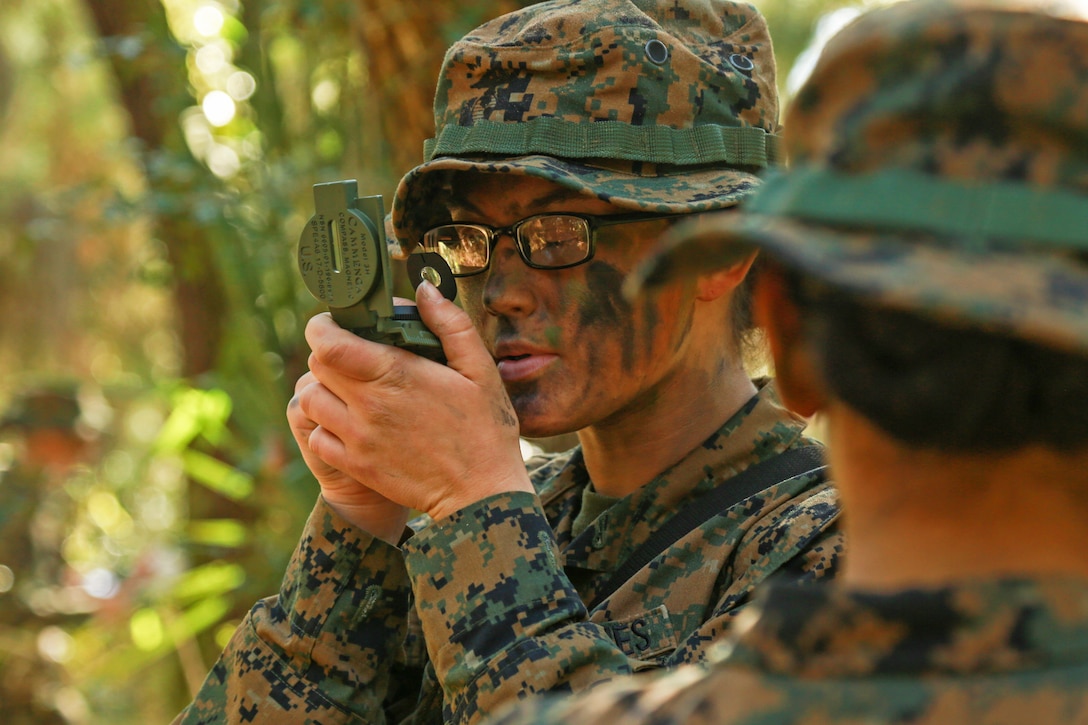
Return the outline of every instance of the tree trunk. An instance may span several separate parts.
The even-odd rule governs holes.
[[[359,0],[361,10],[356,31],[367,56],[369,71],[382,100],[384,137],[392,141],[391,158],[393,167],[399,175],[422,161],[423,142],[434,135],[433,98],[439,71],[447,48],[456,38],[444,37],[443,31],[457,37],[481,22],[532,3],[524,0],[486,0],[472,4],[471,12],[479,21],[465,21],[467,2],[436,2],[432,0]]]
[[[131,121],[131,135],[142,144],[142,161],[153,197],[169,210],[154,212],[152,233],[164,242],[174,273],[174,298],[183,353],[182,374],[190,379],[215,367],[222,334],[225,296],[217,270],[211,236],[189,213],[195,182],[209,174],[190,154],[181,133],[178,114],[193,102],[186,87],[184,50],[174,44],[168,29],[164,10],[159,0],[91,0],[85,4],[102,41],[115,76],[120,101]]]

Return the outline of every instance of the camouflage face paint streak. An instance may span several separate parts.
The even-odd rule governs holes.
[[[528,414],[532,414],[539,407],[540,399],[539,383],[535,381],[506,383],[507,392],[519,420]]]
[[[620,291],[625,275],[614,267],[603,262],[594,261],[589,264],[586,274],[588,288],[586,296],[580,301],[579,324],[585,328],[600,328],[604,329],[630,331],[633,314],[633,308]],[[634,338],[628,334],[619,338],[622,346],[622,363],[625,371],[630,371],[635,360]]]
[[[548,343],[553,346],[558,346],[561,340],[562,327],[558,325],[552,325],[545,329],[545,337]]]

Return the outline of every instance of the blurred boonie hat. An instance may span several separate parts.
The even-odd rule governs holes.
[[[709,211],[733,205],[759,182],[755,173],[780,160],[775,62],[765,20],[752,4],[720,0],[551,0],[496,18],[474,30],[447,50],[435,97],[436,137],[425,144],[424,163],[408,172],[399,185],[392,206],[392,227],[405,252],[412,249],[427,228],[449,219],[434,197],[449,171],[474,171],[539,177],[628,209],[659,213]]]
[[[74,431],[81,420],[82,412],[74,386],[56,386],[52,388],[34,389],[23,391],[9,405],[8,409],[0,419],[0,431],[11,429],[23,431],[46,430]]]
[[[710,215],[678,227],[663,241],[658,255],[637,272],[630,289],[722,266],[755,247],[808,274],[879,304],[914,311],[1072,351],[1088,352],[1088,22],[1010,7],[910,1],[866,13],[831,40],[788,112],[784,132],[791,170],[773,175],[735,212]]]

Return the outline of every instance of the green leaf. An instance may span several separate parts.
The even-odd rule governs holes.
[[[251,495],[255,485],[251,476],[207,454],[193,450],[187,450],[182,455],[184,472],[193,479],[211,490],[233,500],[243,500]]]
[[[231,608],[231,601],[225,597],[219,596],[200,600],[182,614],[180,619],[170,622],[167,628],[170,641],[177,643],[192,637],[210,628],[223,620],[228,614]]]
[[[208,390],[185,388],[174,395],[174,407],[159,433],[154,448],[160,452],[181,452],[198,436],[202,436],[215,445],[221,439],[232,410],[232,402],[230,396],[225,391],[216,389]]]
[[[245,582],[245,571],[239,564],[232,564],[222,561],[216,561],[198,567],[185,573],[174,586],[172,593],[179,600],[184,601],[219,596],[236,589]]]
[[[135,646],[141,651],[150,652],[162,647],[165,639],[165,628],[161,617],[155,609],[145,608],[134,611],[129,622],[130,636]]]
[[[188,533],[190,541],[196,543],[222,547],[238,547],[246,543],[248,532],[247,527],[240,521],[236,519],[207,519],[190,522]]]

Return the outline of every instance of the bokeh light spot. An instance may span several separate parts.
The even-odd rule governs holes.
[[[203,113],[212,126],[219,127],[225,126],[233,120],[236,112],[236,105],[234,100],[227,92],[216,90],[208,93],[204,98],[201,105]]]
[[[225,20],[223,13],[219,8],[211,5],[206,5],[201,7],[194,13],[193,20],[193,24],[198,33],[205,37],[212,37],[217,36],[223,27]]]

